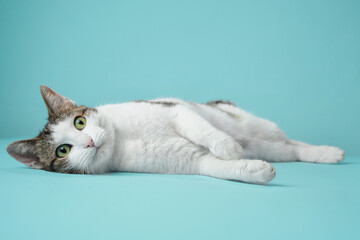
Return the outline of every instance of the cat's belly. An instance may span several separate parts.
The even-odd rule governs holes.
[[[174,174],[178,173],[187,174],[192,174],[197,171],[196,162],[201,155],[207,154],[209,150],[195,144],[186,139],[179,136],[174,137],[170,137],[160,137],[156,139],[135,139],[126,141],[121,143],[114,157],[113,171],[156,173],[161,173]]]

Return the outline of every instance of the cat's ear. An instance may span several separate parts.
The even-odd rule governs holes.
[[[39,157],[37,156],[36,145],[37,140],[38,139],[34,138],[32,139],[22,140],[14,142],[8,145],[6,149],[10,156],[11,156],[20,162],[32,168],[37,169],[42,169],[43,167],[42,163],[40,161]]]
[[[73,101],[68,98],[64,97],[57,93],[55,91],[44,85],[41,85],[40,88],[41,94],[46,105],[49,113],[49,116],[56,116],[58,112],[62,109],[76,107],[76,105]]]

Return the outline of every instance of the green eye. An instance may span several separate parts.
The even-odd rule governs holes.
[[[81,130],[85,128],[86,124],[86,119],[84,117],[78,116],[80,117],[76,117],[74,121],[74,126],[79,130]]]
[[[56,150],[56,153],[57,157],[61,158],[65,157],[70,153],[71,147],[70,145],[66,144],[62,144],[61,146],[60,144]]]

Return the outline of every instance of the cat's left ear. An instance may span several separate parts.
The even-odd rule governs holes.
[[[36,144],[38,140],[35,138],[32,139],[22,140],[14,142],[8,145],[6,149],[10,156],[11,156],[20,162],[32,168],[37,169],[42,169],[43,165],[40,161],[39,156],[38,158]]]
[[[68,98],[64,97],[57,93],[55,91],[44,85],[41,85],[40,88],[41,94],[46,105],[49,113],[49,116],[56,116],[58,112],[62,110],[63,109],[76,107],[76,105],[73,101]]]

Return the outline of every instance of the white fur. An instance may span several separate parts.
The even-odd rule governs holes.
[[[267,120],[256,117],[234,106],[227,104],[219,104],[215,107],[207,105],[186,102],[181,100],[168,98],[151,100],[177,103],[173,106],[167,106],[142,102],[131,102],[127,103],[101,106],[97,108],[97,112],[91,112],[86,116],[87,125],[81,132],[73,126],[73,117],[64,120],[52,127],[55,144],[69,144],[73,146],[68,157],[70,168],[81,169],[88,173],[102,173],[114,171],[140,172],[174,174],[201,174],[223,179],[228,179],[256,183],[266,183],[275,177],[275,170],[272,165],[262,160],[275,161],[299,161],[329,163],[333,163],[343,160],[343,151],[335,147],[315,146],[287,139],[283,132],[273,123]],[[96,148],[84,148],[92,137]]]

